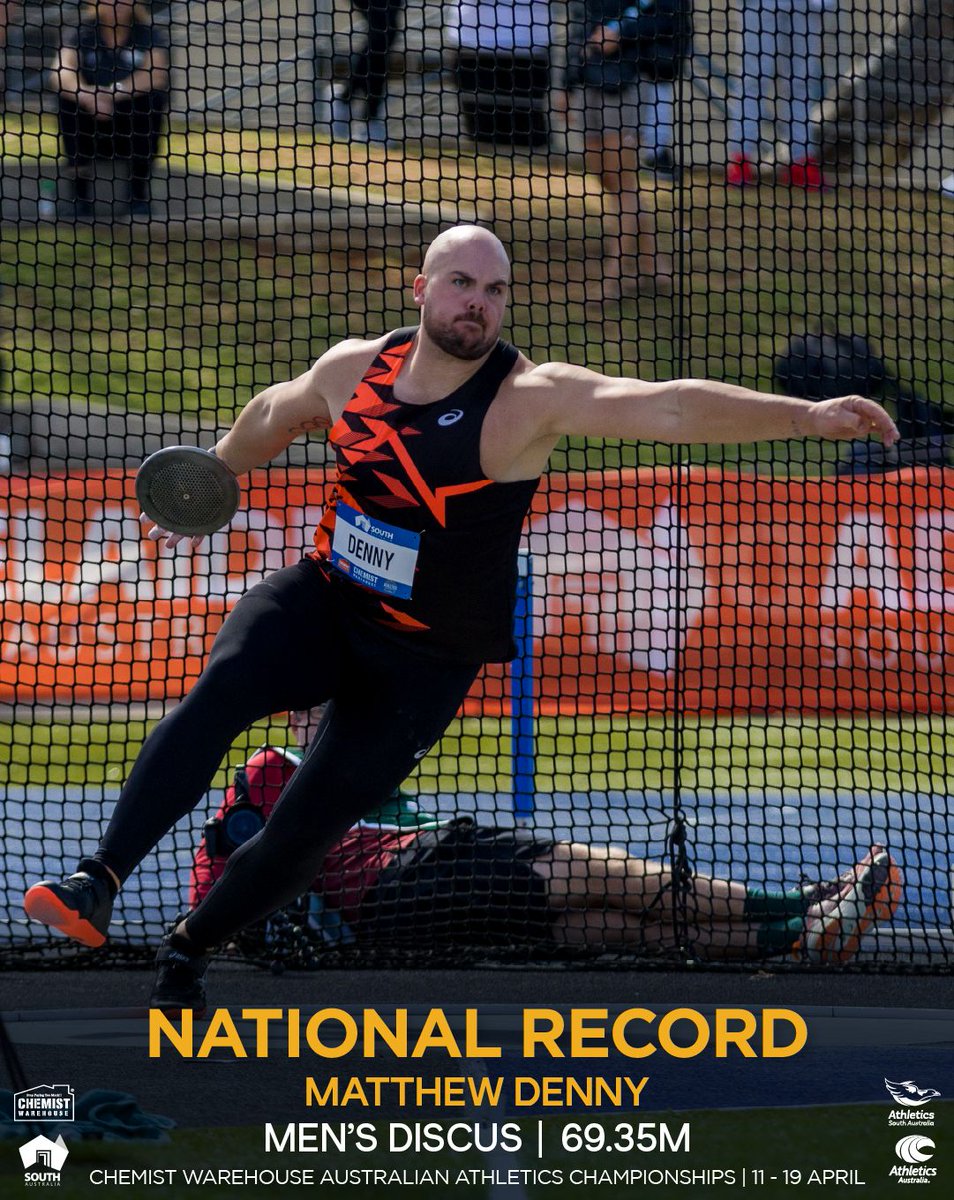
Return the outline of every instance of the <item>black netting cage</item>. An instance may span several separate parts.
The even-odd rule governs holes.
[[[86,5],[0,0],[0,769],[0,966],[146,959],[172,920],[203,905],[227,867],[277,902],[277,915],[247,910],[220,945],[256,961],[313,965],[373,959],[627,965],[657,962],[949,970],[953,961],[950,707],[954,704],[954,476],[950,467],[954,356],[954,11],[950,0],[734,0],[725,8],[700,0],[290,0]],[[214,447],[262,393],[290,406],[288,434],[230,462],[242,477],[239,512],[209,537],[168,546],[140,523],[136,470],[162,446]],[[447,528],[487,497],[528,510],[502,565],[488,551],[497,534],[474,519],[453,544],[472,584],[440,594],[455,640],[360,693],[348,670],[324,680],[377,604],[369,678],[416,636],[410,587]],[[579,409],[551,454],[508,459],[499,441],[522,427],[512,362],[588,367],[650,434],[628,438]],[[202,673],[222,624],[248,590],[285,569],[315,571],[358,597],[347,638],[299,613],[288,626],[256,632],[211,700]],[[503,338],[524,357],[504,362],[447,351],[431,380],[401,387],[401,371],[421,349],[419,280],[441,275],[474,300],[484,333],[503,294]],[[108,927],[78,946],[24,912],[23,893],[91,858],[123,878]],[[898,442],[819,438],[821,406],[846,395],[878,399],[898,424]],[[456,226],[493,232],[509,262],[488,283],[488,259],[423,261],[429,245]],[[727,419],[726,384],[800,402],[791,429]],[[284,791],[284,837],[296,850],[250,872]],[[390,762],[403,720],[431,705],[426,744]],[[510,627],[492,654],[469,629],[500,600]],[[436,449],[438,431],[457,447],[470,412],[472,476]],[[311,396],[308,381],[330,350],[347,364]],[[461,694],[437,720],[443,670]],[[309,864],[296,900],[286,895],[298,858]],[[555,373],[553,389],[582,387],[594,377]],[[342,514],[360,552],[342,549]]]

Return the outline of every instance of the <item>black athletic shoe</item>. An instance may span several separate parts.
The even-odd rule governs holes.
[[[182,948],[182,939],[176,937],[176,945],[171,944],[174,934],[170,932],[162,941],[156,958],[157,974],[150,1000],[150,1007],[171,1011],[192,1010],[199,1016],[206,1010],[205,975],[209,965],[209,957],[200,953],[190,953]]]
[[[26,893],[23,903],[25,911],[30,918],[57,929],[70,938],[88,947],[100,947],[106,940],[113,904],[112,896],[107,881],[81,871],[59,881],[49,880],[33,885]]]

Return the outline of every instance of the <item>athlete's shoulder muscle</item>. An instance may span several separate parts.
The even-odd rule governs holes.
[[[309,372],[310,384],[324,399],[328,406],[333,422],[337,421],[368,368],[386,344],[389,334],[372,340],[358,339],[347,339],[332,346],[316,361]]]
[[[519,354],[517,361],[501,387],[486,416],[481,438],[481,462],[487,476],[501,483],[533,478],[544,471],[557,439],[541,430],[542,422],[536,406],[527,402],[528,390],[526,381],[536,367],[525,355]]]

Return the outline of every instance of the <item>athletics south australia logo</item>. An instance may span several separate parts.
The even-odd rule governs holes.
[[[60,1184],[60,1173],[69,1153],[62,1136],[57,1137],[55,1142],[44,1136],[40,1135],[18,1148],[25,1172],[25,1185],[34,1187],[53,1186]]]
[[[913,1080],[901,1081],[897,1082],[885,1079],[885,1086],[894,1101],[894,1106],[889,1113],[888,1122],[889,1126],[933,1126],[935,1122],[935,1115],[930,1103],[941,1095],[935,1088],[922,1088]]]

